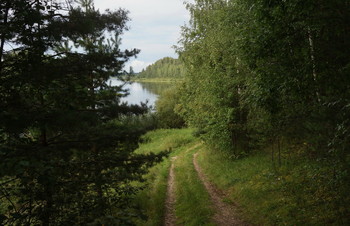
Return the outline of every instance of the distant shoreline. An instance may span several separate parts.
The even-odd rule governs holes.
[[[184,81],[182,80],[184,79],[164,78],[131,78],[130,81],[135,82],[152,83],[162,83],[160,82],[169,83],[176,83]]]

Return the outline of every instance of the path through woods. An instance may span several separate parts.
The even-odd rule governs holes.
[[[211,206],[215,213],[212,219],[212,222],[219,226],[227,226],[248,225],[239,219],[236,213],[237,211],[236,207],[232,204],[223,201],[226,197],[223,192],[216,188],[216,186],[209,182],[206,176],[197,161],[198,151],[193,156],[193,164],[196,171],[200,180],[205,187],[211,199],[212,206]],[[167,226],[172,226],[176,225],[176,220],[175,208],[176,198],[175,194],[176,182],[175,174],[174,170],[177,158],[176,156],[171,159],[171,165],[169,171],[167,190],[167,196],[165,204],[165,217],[164,224]],[[196,148],[202,144],[196,144],[196,145],[186,150],[186,153]]]
[[[213,207],[215,210],[215,214],[213,218],[213,220],[217,225],[224,226],[246,225],[237,217],[236,212],[237,212],[236,208],[233,204],[227,203],[223,201],[226,197],[226,196],[223,192],[216,188],[216,186],[209,182],[206,176],[201,168],[198,164],[197,160],[198,152],[194,154],[193,159],[193,163],[196,170],[200,179],[204,185],[211,198],[212,203]]]

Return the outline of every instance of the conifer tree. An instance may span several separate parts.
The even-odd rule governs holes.
[[[1,2],[1,33],[0,102],[0,224],[11,225],[70,225],[103,224],[114,225],[130,223],[134,209],[130,207],[129,197],[139,189],[130,185],[132,180],[140,180],[143,173],[155,162],[161,159],[162,155],[137,155],[132,152],[137,146],[138,138],[146,129],[127,121],[127,117],[144,113],[148,110],[142,106],[128,106],[120,104],[120,97],[126,94],[121,87],[110,87],[107,82],[111,75],[121,75],[123,66],[126,61],[137,54],[139,50],[120,50],[120,36],[127,27],[127,12],[123,10],[100,12],[94,8],[92,1],[80,1],[80,5],[70,1],[38,0],[6,0]]]

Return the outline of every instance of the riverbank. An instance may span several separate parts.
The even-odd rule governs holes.
[[[132,82],[149,83],[178,83],[183,81],[183,79],[175,78],[132,78],[130,79]]]

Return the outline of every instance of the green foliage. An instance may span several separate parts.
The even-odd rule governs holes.
[[[247,109],[243,102],[245,85],[245,80],[247,73],[240,60],[237,54],[237,46],[234,40],[238,39],[239,29],[231,22],[238,18],[240,11],[232,9],[232,6],[221,1],[198,1],[197,4],[190,5],[188,6],[192,16],[191,26],[183,28],[183,38],[180,44],[182,45],[178,50],[180,54],[180,58],[184,63],[187,71],[185,84],[181,92],[182,94],[181,103],[178,109],[180,113],[190,125],[198,128],[202,137],[214,148],[237,152],[236,155],[239,155],[238,150],[242,150],[239,146],[246,146],[243,150],[249,150],[247,146],[248,134],[248,129],[246,124],[247,118]]]
[[[346,25],[350,13],[348,9],[349,3],[341,1],[332,2],[326,1],[317,4],[312,1],[303,1],[273,2],[263,0],[241,1],[198,1],[187,6],[192,16],[190,26],[183,28],[183,37],[178,50],[187,70],[186,83],[183,93],[182,113],[189,123],[199,128],[208,142],[228,150],[239,140],[248,142],[248,146],[254,145],[255,137],[274,136],[286,136],[295,139],[306,139],[313,144],[315,148],[321,148],[323,153],[328,151],[327,145],[334,136],[336,128],[346,120],[338,112],[346,106],[349,99],[348,55],[341,49],[349,49],[349,42],[345,41],[350,35]],[[263,124],[267,125],[264,129],[260,128]],[[221,134],[217,138],[214,134]],[[336,14],[336,18],[331,17]]]
[[[346,205],[338,200],[348,200],[344,192],[350,182],[349,165],[349,110],[350,90],[349,51],[343,51],[350,48],[350,31],[348,27],[350,12],[349,1],[332,1],[322,0],[317,2],[310,0],[273,1],[267,0],[232,0],[228,1],[214,0],[197,0],[187,6],[191,14],[191,20],[188,26],[183,27],[182,38],[177,49],[186,68],[185,83],[181,91],[181,98],[177,110],[189,125],[198,129],[197,134],[216,151],[223,151],[234,158],[247,155],[255,149],[261,149],[269,144],[284,145],[292,155],[303,152],[303,161],[312,168],[318,162],[324,163],[323,169],[330,170],[329,166],[336,166],[333,170],[339,189],[324,185],[322,194],[327,194],[329,201],[317,202],[321,209],[329,209],[327,219],[344,219],[345,213],[340,210]],[[305,180],[312,186],[317,186],[310,178]],[[328,176],[321,183],[325,183],[332,178]],[[295,173],[296,177],[304,178],[302,174]],[[305,204],[295,202],[296,206]],[[307,203],[314,208],[316,204]],[[319,178],[322,173],[316,173]]]
[[[119,47],[120,41],[119,35],[126,29],[127,13],[123,10],[101,13],[93,8],[92,1],[81,1],[82,5],[66,5],[72,1],[26,0],[8,0],[0,3],[4,16],[1,20],[0,111],[0,225],[47,225],[130,224],[132,218],[139,217],[137,210],[130,205],[130,197],[141,189],[137,186],[133,186],[132,182],[142,180],[142,176],[150,166],[161,160],[165,153],[143,155],[134,153],[140,136],[153,126],[151,120],[140,123],[141,115],[148,111],[144,106],[128,106],[120,103],[120,99],[125,93],[121,87],[109,87],[107,81],[112,74],[121,75],[124,63],[139,52],[137,49],[121,51]]]
[[[169,89],[162,94],[159,98],[156,103],[156,112],[157,118],[159,121],[159,126],[162,128],[180,128],[184,126],[184,121],[182,117],[180,116],[175,112],[176,108],[179,103],[179,101],[181,94],[176,87],[173,87],[175,88]]]
[[[147,79],[154,78],[172,78],[176,79],[181,78],[184,76],[184,71],[185,73],[184,67],[181,62],[177,59],[174,59],[170,57],[166,57],[157,61],[153,64],[149,66],[144,70],[141,71],[137,76],[137,78],[149,78]]]

